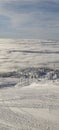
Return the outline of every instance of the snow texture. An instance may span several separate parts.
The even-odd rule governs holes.
[[[25,39],[0,39],[0,130],[59,130],[59,42],[57,41],[51,41],[43,40],[35,39],[37,40],[31,39],[33,40]]]

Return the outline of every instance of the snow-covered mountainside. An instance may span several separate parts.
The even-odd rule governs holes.
[[[17,85],[19,83],[25,85],[26,83],[29,84],[34,80],[38,81],[42,79],[49,80],[54,80],[59,79],[59,42],[53,41],[49,41],[37,40],[39,39],[35,40],[34,39],[30,40],[26,40],[28,39],[23,40],[15,39],[0,39],[0,85],[1,89],[2,87],[6,87],[10,86],[9,87]]]
[[[30,40],[24,39],[26,40],[14,39],[0,39],[0,130],[59,130],[59,42],[57,41],[38,40],[40,39],[33,40],[35,39]]]

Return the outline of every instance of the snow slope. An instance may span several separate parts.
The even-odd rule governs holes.
[[[46,82],[40,82],[40,84],[34,83],[30,84],[32,85],[22,87],[20,88],[19,86],[14,88],[5,88],[0,90],[0,130],[59,130],[59,84],[55,83],[56,82],[49,81],[48,83]]]
[[[27,39],[0,39],[0,130],[59,130],[59,42],[53,41],[42,40],[36,39],[37,40],[31,39],[33,40]]]

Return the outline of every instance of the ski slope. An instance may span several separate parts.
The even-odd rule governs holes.
[[[59,130],[59,42],[57,41],[51,41],[35,39],[29,40],[31,39],[0,39],[0,130]]]

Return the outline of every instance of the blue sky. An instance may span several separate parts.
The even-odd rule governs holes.
[[[33,38],[46,39],[55,40],[59,40],[59,0],[0,0],[0,38],[30,38],[28,39]]]

